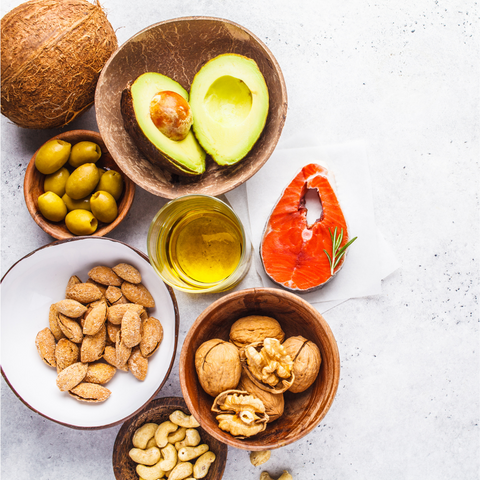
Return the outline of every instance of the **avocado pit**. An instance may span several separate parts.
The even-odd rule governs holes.
[[[184,140],[189,133],[193,120],[191,109],[187,101],[182,96],[175,92],[171,91],[159,91],[152,99],[150,103],[150,115],[153,122],[160,131],[171,140],[178,141]]]

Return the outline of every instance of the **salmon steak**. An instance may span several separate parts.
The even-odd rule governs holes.
[[[331,175],[326,167],[316,164],[305,165],[285,189],[274,207],[263,232],[260,248],[260,256],[266,273],[271,280],[288,290],[298,293],[306,293],[320,288],[333,278],[343,265],[347,248],[356,238],[349,240],[347,224],[330,179]],[[306,202],[305,197],[309,189],[317,191],[322,210],[320,217],[312,224],[308,224]]]

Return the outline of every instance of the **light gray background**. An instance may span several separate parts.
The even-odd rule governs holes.
[[[338,341],[342,368],[339,390],[330,412],[313,432],[295,444],[275,451],[265,467],[276,475],[287,468],[296,479],[353,480],[453,479],[474,480],[479,478],[479,264],[479,12],[477,2],[454,0],[336,0],[300,1],[178,0],[173,2],[104,0],[103,4],[121,44],[138,31],[158,21],[182,16],[205,15],[227,18],[245,26],[266,43],[282,66],[288,90],[289,110],[283,135],[285,139],[305,130],[314,131],[320,145],[364,139],[368,144],[377,225],[394,248],[403,267],[384,281],[382,295],[349,301],[324,314]],[[76,431],[57,425],[32,412],[19,401],[2,379],[2,474],[4,479],[65,479],[114,480],[111,462],[112,447],[119,427],[96,431]],[[23,200],[23,176],[31,155],[47,139],[63,130],[29,131],[15,126],[2,116],[2,276],[13,263],[36,248],[53,240],[31,220]],[[138,188],[134,204],[125,222],[110,235],[145,251],[148,223],[164,201]],[[193,296],[177,293],[181,319],[179,347],[194,319],[219,295]],[[257,479],[262,469],[250,465],[247,452],[230,448],[224,480]],[[159,396],[181,395],[177,360],[171,375]],[[67,127],[98,130],[93,110]],[[253,270],[241,285],[247,287],[260,285]],[[21,1],[2,0],[2,16]]]

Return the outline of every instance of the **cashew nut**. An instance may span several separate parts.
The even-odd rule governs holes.
[[[200,426],[196,419],[191,415],[187,415],[183,412],[179,410],[175,410],[169,417],[170,421],[174,423],[179,426],[189,428],[196,428]]]
[[[284,473],[276,480],[293,480],[293,478],[289,472],[285,470],[284,469]],[[269,473],[265,471],[260,475],[260,480],[273,480]]]
[[[148,442],[145,448],[146,449],[153,447],[157,447],[156,441],[154,435]]]
[[[168,479],[171,480],[182,480],[190,476],[193,472],[193,466],[191,463],[187,462],[181,462],[183,463],[178,463],[174,468],[169,474]]]
[[[185,439],[187,429],[185,427],[181,427],[173,433],[169,435],[168,436],[168,442],[172,444],[174,444],[181,441]]]
[[[201,440],[200,435],[196,429],[187,429],[185,438],[183,441],[175,443],[175,447],[178,451],[179,450],[184,447],[196,446],[199,445],[199,444]]]
[[[159,461],[161,457],[160,450],[156,447],[151,447],[149,450],[145,450],[138,448],[132,448],[129,452],[129,456],[134,462],[149,466],[154,465]]]
[[[178,452],[178,458],[182,461],[188,461],[193,459],[203,454],[209,450],[209,446],[207,444],[203,444],[198,446],[192,447],[185,447],[181,448]]]
[[[178,425],[175,424],[169,421],[165,421],[157,427],[155,434],[155,438],[158,448],[162,448],[166,446],[168,442],[168,435],[174,432],[178,429]]]
[[[132,441],[135,448],[145,449],[149,440],[154,437],[156,429],[158,428],[158,424],[154,423],[146,423],[136,430],[133,436]]]
[[[268,449],[263,451],[254,451],[250,453],[250,459],[251,463],[255,466],[259,466],[265,463],[270,459],[271,453]]]
[[[200,479],[205,477],[208,473],[210,466],[216,459],[216,455],[211,451],[207,451],[207,452],[200,456],[197,460],[193,468],[193,474],[195,479]]]
[[[167,446],[161,449],[161,452],[163,459],[159,464],[160,468],[166,472],[172,469],[176,466],[177,462],[177,451],[173,445],[169,443]]]
[[[149,467],[141,464],[138,464],[136,468],[136,473],[144,480],[157,480],[163,477],[165,473],[159,466],[159,463]]]

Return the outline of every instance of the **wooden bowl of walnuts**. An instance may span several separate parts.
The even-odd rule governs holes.
[[[157,478],[152,470],[156,468],[154,464],[146,465],[138,467],[139,463],[135,462],[132,458],[136,458],[135,453],[146,455],[140,449],[146,451],[152,448],[146,437],[151,437],[150,442],[154,441],[155,448],[159,448],[156,442],[162,435],[160,431],[165,422],[169,422],[171,427],[171,420],[181,424],[171,417],[173,413],[183,412],[185,420],[189,420],[190,413],[183,398],[177,397],[164,397],[152,401],[142,410],[123,424],[117,435],[114,445],[112,458],[114,474],[117,480],[138,480],[140,473],[142,477]],[[190,434],[186,434],[185,428],[198,431],[199,438],[198,447],[186,447],[188,451],[191,448],[197,448],[201,445],[208,445],[208,452],[212,452],[214,459],[203,472],[201,477],[196,470],[188,476],[192,477],[195,473],[196,478],[203,478],[207,480],[220,480],[223,475],[226,463],[228,450],[226,445],[200,427],[194,427],[186,424],[183,428],[179,426],[176,430],[170,429],[164,431],[165,434],[171,431],[167,436],[167,440],[175,441],[176,447],[180,447],[179,443],[173,437],[183,438],[182,442],[187,443],[186,439],[190,438]],[[170,456],[168,450],[171,446],[164,446],[167,450],[163,451],[162,460],[167,460]],[[188,461],[198,467],[202,460],[199,456]],[[175,478],[185,478],[184,476],[175,474]],[[156,424],[157,428],[151,429],[152,424]],[[140,444],[142,439],[143,436],[144,444]],[[163,477],[163,473],[156,473]],[[150,435],[145,430],[150,430]],[[180,448],[177,451],[180,456]],[[179,435],[183,432],[183,437]]]
[[[207,432],[219,440],[233,447],[253,451],[278,448],[293,443],[311,432],[326,415],[334,399],[339,384],[340,362],[336,341],[327,323],[320,313],[306,301],[292,293],[270,288],[254,288],[231,293],[214,302],[197,318],[186,336],[180,356],[180,384],[187,406]]]

